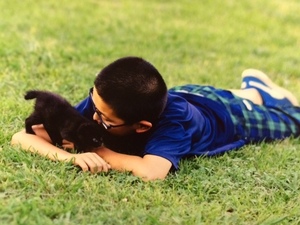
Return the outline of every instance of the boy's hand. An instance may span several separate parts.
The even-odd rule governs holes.
[[[112,167],[98,155],[96,153],[90,152],[86,152],[88,153],[76,154],[72,154],[73,156],[73,164],[74,164],[80,167],[84,171],[89,171],[93,173],[106,172]]]

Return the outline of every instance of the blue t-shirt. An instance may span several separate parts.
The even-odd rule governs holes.
[[[206,155],[210,156],[223,153],[230,150],[238,148],[244,145],[243,141],[239,140],[235,137],[233,123],[225,107],[219,103],[201,96],[189,93],[174,92],[169,91],[166,107],[159,120],[152,128],[144,144],[143,155],[148,154],[160,156],[170,161],[175,169],[178,169],[179,161],[183,158],[191,156],[195,156]],[[88,97],[76,106],[76,109],[85,116],[92,119],[94,113],[91,99]]]

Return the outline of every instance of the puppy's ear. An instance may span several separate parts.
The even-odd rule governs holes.
[[[77,133],[84,133],[88,131],[90,129],[91,125],[87,123],[84,123],[80,124],[80,125],[77,130]]]
[[[76,131],[72,130],[65,129],[61,131],[62,140],[63,139],[65,139],[72,142],[76,142],[77,141],[76,136],[77,138],[76,134]]]
[[[86,136],[87,134],[94,135],[99,135],[103,134],[103,132],[104,128],[103,128],[97,124],[95,123],[91,123],[88,122],[80,124],[80,126],[78,127],[76,131],[77,135],[82,135]]]

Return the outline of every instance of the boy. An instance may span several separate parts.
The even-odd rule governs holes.
[[[53,160],[73,160],[74,164],[80,166],[84,171],[88,170],[94,173],[111,169],[123,171],[129,171],[145,180],[164,179],[171,169],[178,169],[179,161],[183,158],[198,155],[215,155],[239,148],[247,143],[280,139],[291,136],[298,136],[300,131],[300,108],[297,99],[288,91],[276,85],[261,71],[250,69],[243,72],[243,82],[240,90],[226,90],[216,89],[210,86],[190,85],[172,88],[168,91],[165,83],[159,72],[149,62],[137,57],[126,57],[117,60],[106,67],[98,74],[88,97],[76,106],[77,110],[87,117],[95,120],[107,130],[106,134],[103,138],[105,146],[101,147],[94,152],[79,154],[71,154],[52,145],[42,125],[34,127],[36,135],[27,134],[23,131],[16,133],[12,138],[12,144],[20,143],[23,148],[43,155]],[[65,140],[65,148],[73,145]]]

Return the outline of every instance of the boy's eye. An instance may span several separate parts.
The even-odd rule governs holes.
[[[107,123],[112,123],[114,122],[104,116],[102,116],[102,120],[106,122]]]

